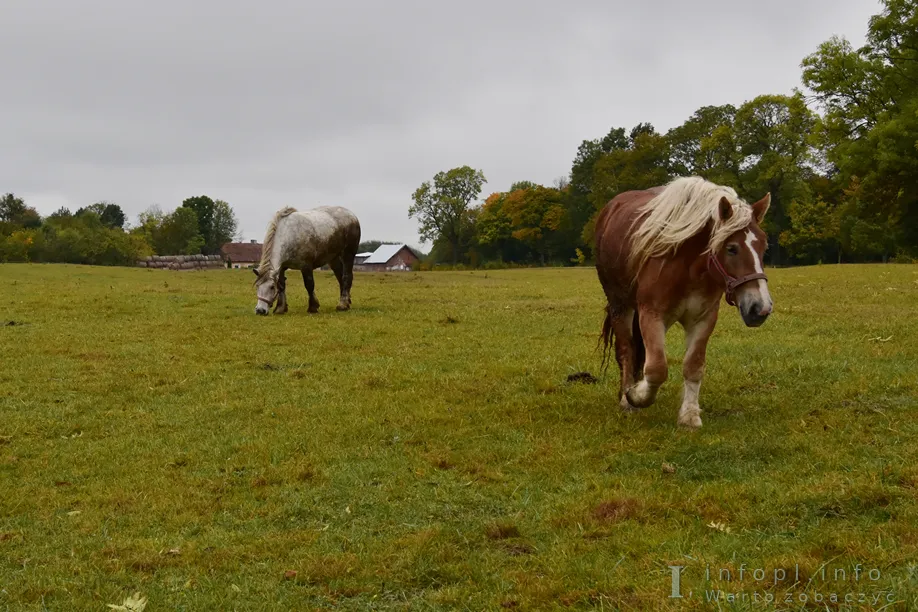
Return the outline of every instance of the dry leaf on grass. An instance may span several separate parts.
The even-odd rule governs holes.
[[[113,610],[115,610],[126,612],[143,612],[147,604],[147,597],[141,597],[140,592],[136,592],[133,596],[127,597],[121,605],[111,604],[107,606]]]

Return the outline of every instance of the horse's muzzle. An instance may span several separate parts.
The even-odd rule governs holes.
[[[256,308],[255,311],[256,315],[265,316],[269,315],[268,314],[268,310],[266,309]]]
[[[771,312],[771,307],[766,305],[761,301],[757,300],[750,303],[743,303],[740,307],[740,312],[744,322],[747,327],[759,327],[766,321]]]

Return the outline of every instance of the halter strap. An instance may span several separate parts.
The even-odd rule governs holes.
[[[735,278],[728,273],[712,252],[708,258],[707,268],[710,273],[712,263],[723,278],[725,285],[725,299],[729,305],[735,306],[735,290],[740,286],[754,280],[762,279],[767,281],[767,276],[763,273],[754,273],[743,276],[739,278]]]
[[[269,301],[259,296],[256,296],[258,301],[264,302],[270,309],[271,305],[272,307],[273,301]]]

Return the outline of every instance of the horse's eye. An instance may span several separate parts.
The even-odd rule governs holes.
[[[726,247],[726,250],[729,255],[733,256],[737,255],[738,251],[738,247],[735,245],[731,244]]]

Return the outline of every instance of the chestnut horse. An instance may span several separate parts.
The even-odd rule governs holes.
[[[665,334],[672,324],[678,322],[685,329],[686,349],[683,364],[683,394],[677,424],[689,428],[701,427],[699,391],[704,369],[707,343],[716,323],[722,294],[731,306],[736,305],[747,327],[762,325],[774,307],[762,263],[768,239],[760,226],[770,204],[770,193],[752,205],[741,200],[733,189],[695,177],[682,177],[661,187],[620,193],[607,204],[596,218],[596,271],[608,301],[602,329],[603,366],[607,368],[608,350],[614,339],[614,352],[621,374],[619,397],[622,409],[631,411],[653,405],[659,388],[669,376],[665,350]]]

